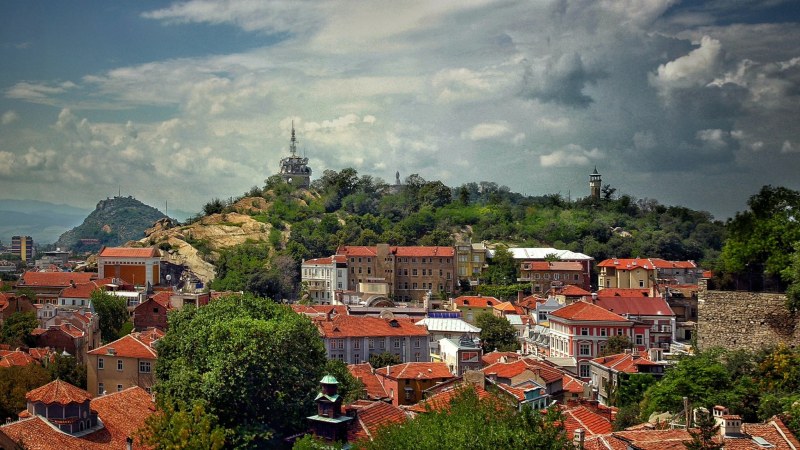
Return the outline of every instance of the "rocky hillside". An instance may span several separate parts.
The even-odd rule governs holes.
[[[288,238],[289,228],[273,231],[273,225],[258,220],[259,214],[268,211],[271,205],[262,197],[245,197],[231,207],[237,212],[232,212],[208,215],[190,225],[178,226],[174,221],[165,218],[156,222],[154,226],[145,232],[146,237],[138,241],[138,245],[157,245],[162,251],[166,260],[174,264],[185,265],[199,278],[204,282],[212,280],[216,274],[213,263],[221,250],[249,242],[268,242],[275,241],[284,242]]]
[[[62,234],[56,243],[57,247],[68,249],[77,252],[96,252],[102,246],[119,246],[128,241],[141,239],[144,235],[145,230],[151,228],[156,221],[166,216],[156,209],[141,202],[132,197],[114,197],[99,201],[93,212],[84,220],[82,224]]]

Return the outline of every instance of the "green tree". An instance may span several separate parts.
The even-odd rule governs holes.
[[[183,405],[177,406],[170,401],[160,406],[160,411],[149,416],[146,420],[143,428],[139,430],[138,435],[140,442],[156,450],[176,450],[180,449],[205,450],[218,450],[224,448],[225,442],[225,429],[219,426],[217,417],[207,411],[202,401],[193,401],[190,407]]]
[[[83,389],[87,389],[87,370],[85,365],[79,362],[75,356],[60,354],[56,354],[47,367],[51,379],[60,379]]]
[[[338,381],[338,394],[343,397],[343,404],[349,404],[363,397],[365,387],[363,383],[351,374],[345,363],[339,360],[330,359],[325,363],[324,374],[331,375]]]
[[[498,245],[495,249],[494,255],[490,262],[489,267],[486,271],[484,276],[489,284],[507,285],[516,282],[517,272],[517,263],[512,254],[505,245]]]
[[[373,437],[373,441],[358,442],[356,446],[369,450],[376,449],[406,449],[412,447],[419,450],[436,449],[517,449],[562,450],[571,446],[565,434],[558,411],[554,408],[549,410],[544,414],[540,411],[533,411],[527,406],[520,412],[514,406],[493,395],[480,400],[473,387],[465,387],[455,397],[447,409],[427,412],[400,424],[394,424],[381,428]]]
[[[25,366],[14,366],[6,368],[0,368],[0,419],[15,418],[19,412],[26,408],[26,403],[25,394],[31,390],[47,384],[51,380],[46,369],[37,364],[30,364]]]
[[[371,366],[376,369],[384,367],[398,364],[402,363],[401,358],[397,355],[393,354],[389,352],[382,352],[382,353],[370,355],[369,360]]]
[[[8,317],[3,324],[0,334],[0,339],[2,343],[10,345],[11,347],[30,346],[35,346],[35,339],[31,333],[34,329],[38,327],[38,323],[35,312],[15,312]]]
[[[697,411],[696,428],[688,430],[693,440],[683,443],[688,450],[722,450],[725,442],[714,439],[718,434],[719,426],[709,412],[701,409]]]
[[[611,337],[606,341],[606,345],[601,354],[601,356],[606,356],[618,354],[622,353],[626,350],[630,350],[634,347],[632,343],[628,337],[623,335],[616,335]]]
[[[156,364],[156,391],[158,396],[178,402],[204,401],[208,412],[219,418],[219,424],[229,430],[230,445],[242,448],[264,446],[272,439],[278,439],[304,428],[304,419],[313,409],[313,399],[326,362],[324,346],[316,328],[308,318],[294,313],[288,306],[276,304],[270,300],[245,294],[223,297],[201,308],[185,308],[170,315],[168,332],[159,342],[159,357]]]
[[[499,351],[516,351],[519,347],[516,330],[510,322],[504,318],[495,316],[490,313],[481,313],[476,318],[476,326],[481,328],[480,336],[481,342],[484,352]]]
[[[128,321],[129,317],[125,299],[120,297],[115,296],[102,290],[98,289],[91,293],[90,300],[93,307],[99,318],[99,325],[102,341],[106,343],[117,339],[121,337],[120,333],[124,324]]]

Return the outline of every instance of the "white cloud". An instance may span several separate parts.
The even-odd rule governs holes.
[[[581,166],[587,166],[594,160],[602,158],[603,154],[599,149],[595,148],[588,150],[577,144],[569,144],[563,148],[555,151],[549,154],[540,155],[539,159],[542,167],[558,167]]]
[[[787,140],[785,141],[784,141],[781,147],[781,153],[793,153],[800,152],[800,146],[796,145],[791,142]]]
[[[53,85],[23,81],[17,83],[6,91],[6,97],[14,99],[29,101],[35,103],[44,103],[48,104],[52,103],[51,97],[67,92],[77,86],[71,82],[64,82]]]
[[[19,120],[19,116],[15,111],[11,110],[4,112],[0,118],[0,123],[2,123],[2,125],[8,125],[18,120]]]
[[[721,68],[722,50],[721,42],[708,36],[704,36],[700,42],[700,46],[686,55],[659,66],[655,75],[651,76],[651,83],[659,89],[663,95],[668,95],[673,89],[684,89],[705,86],[713,81]]]
[[[474,141],[493,139],[503,137],[511,133],[512,131],[508,123],[504,122],[491,122],[489,123],[481,123],[474,126],[467,132],[462,133],[462,137]]]
[[[5,176],[11,175],[15,160],[15,157],[13,153],[5,151],[0,151],[0,175],[7,175]]]

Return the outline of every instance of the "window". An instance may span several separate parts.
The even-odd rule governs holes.
[[[119,384],[117,386],[117,392],[121,392],[123,389],[123,385]]]
[[[393,346],[395,349],[400,348],[400,339],[396,338],[394,339],[393,340]]]
[[[622,328],[618,328],[617,330],[617,334],[618,336],[622,336],[624,334],[624,330]]]
[[[418,271],[415,267],[413,270],[412,268],[412,276],[416,276],[418,275]]]
[[[601,328],[600,331],[600,336],[607,336],[607,329],[605,328]]]
[[[538,320],[541,321],[546,321],[547,319],[547,312],[545,311],[538,311]]]
[[[104,369],[104,358],[98,358],[98,361],[97,368],[100,370]]]
[[[582,327],[581,329],[581,333],[579,333],[583,336],[588,336],[589,334],[589,328],[587,327]]]
[[[354,356],[354,363],[360,363],[361,361],[360,354],[356,353]]]
[[[590,376],[590,366],[587,364],[581,364],[580,367],[580,377],[583,378],[589,378]]]
[[[337,345],[338,349],[343,349],[344,347],[344,339],[338,339]]]
[[[639,287],[642,288],[644,287],[644,280],[639,280]]]
[[[574,274],[574,281],[579,281],[579,276],[578,274]]]
[[[590,344],[586,343],[581,343],[579,347],[580,355],[581,356],[591,356],[591,348]]]
[[[558,280],[560,279],[560,275],[559,273],[555,273],[554,275],[553,273],[553,278],[554,280]]]
[[[150,373],[151,371],[151,365],[150,361],[140,361],[139,364],[139,372],[142,373]]]
[[[636,345],[643,345],[644,341],[644,336],[640,334],[636,334],[638,335],[635,335],[635,341]]]
[[[103,395],[104,393],[104,383],[100,382],[99,384],[98,382],[98,395]]]
[[[417,289],[418,285],[417,283],[413,283],[412,286],[413,289]]]
[[[540,275],[539,273],[535,273],[534,275],[534,279],[538,280],[540,279]]]
[[[370,338],[369,341],[369,349],[374,349],[375,347],[375,342],[373,338]]]
[[[356,350],[360,349],[360,340],[356,339],[353,343],[353,349],[357,349]]]
[[[415,360],[416,362],[420,362],[421,360],[420,353],[415,353]]]
[[[420,339],[418,338],[415,339],[414,347],[416,348],[420,348]]]
[[[380,349],[384,349],[385,347],[385,342],[382,338],[380,341],[379,339],[379,347]]]
[[[117,361],[117,369],[118,371],[122,371],[123,369],[123,360],[119,359]]]
[[[549,273],[545,273],[544,275],[544,279],[548,279],[550,278],[550,274]]]

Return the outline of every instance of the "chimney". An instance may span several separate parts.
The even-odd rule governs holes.
[[[523,300],[524,296],[522,289],[517,292],[517,303],[521,302]]]
[[[75,288],[76,286],[75,282],[73,281],[75,280],[70,280],[69,283],[72,288]]]
[[[593,304],[597,304],[596,303],[598,296],[597,292],[593,292],[591,295],[591,300]]]
[[[574,447],[578,450],[584,450],[585,430],[581,428],[579,428],[574,431],[573,442]]]
[[[133,440],[131,437],[126,437],[126,450],[132,450]]]

